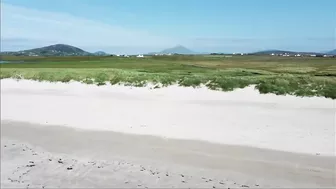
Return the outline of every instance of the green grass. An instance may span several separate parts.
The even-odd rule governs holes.
[[[221,56],[161,56],[159,57],[149,57],[141,59],[135,58],[103,57],[1,57],[1,60],[24,61],[24,63],[0,64],[1,78],[22,78],[35,80],[57,82],[55,81],[68,82],[72,80],[89,84],[104,85],[107,83],[130,85],[139,87],[144,86],[149,82],[156,84],[156,88],[170,85],[176,83],[182,86],[198,87],[202,84],[206,85],[209,89],[228,91],[238,88],[242,88],[253,84],[262,93],[273,93],[279,95],[283,95],[288,94],[300,96],[323,96],[329,98],[336,99],[336,58],[286,57],[256,56],[239,56],[228,58]]]

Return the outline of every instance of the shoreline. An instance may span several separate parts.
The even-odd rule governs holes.
[[[199,140],[222,144],[249,146],[284,151],[331,156],[335,156],[335,104],[336,100],[317,97],[306,98],[290,96],[278,96],[270,94],[260,94],[254,89],[250,87],[229,92],[212,91],[203,87],[198,89],[174,86],[152,90],[145,88],[137,88],[118,86],[95,86],[77,83],[49,83],[23,80],[19,81],[9,79],[1,81],[2,110],[1,115],[1,120],[12,120],[47,125],[58,125],[90,130],[105,130],[132,134],[149,135],[178,139]]]
[[[31,161],[36,162],[27,175],[30,179],[25,180],[25,184],[30,183],[30,187],[38,186],[55,187],[59,186],[70,187],[82,186],[86,184],[90,186],[111,186],[111,182],[107,182],[103,179],[99,179],[92,183],[87,182],[99,175],[103,174],[115,182],[114,187],[169,187],[173,186],[180,187],[214,187],[221,188],[226,187],[245,188],[244,186],[256,188],[261,187],[335,187],[335,178],[334,166],[336,162],[335,157],[328,157],[300,154],[239,146],[234,146],[196,141],[169,139],[151,136],[146,136],[117,133],[110,131],[90,131],[61,126],[45,126],[21,122],[1,121],[2,154],[1,159],[3,165],[2,170],[2,183],[5,187],[7,176],[14,180],[16,174],[9,172],[14,171],[20,172],[22,168],[16,168],[20,163],[24,167]],[[54,163],[60,157],[65,164]],[[69,165],[73,169],[73,173],[66,169]],[[151,169],[149,176],[143,174]],[[158,172],[153,177],[151,173]],[[54,177],[58,179],[44,179]],[[97,165],[92,167],[92,162]],[[119,170],[118,173],[111,170]],[[22,152],[23,148],[27,150]]]

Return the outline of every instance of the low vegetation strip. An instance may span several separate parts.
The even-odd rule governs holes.
[[[260,61],[258,64],[258,57],[252,57],[249,59],[236,58],[230,59],[220,59],[208,61],[206,57],[187,59],[186,57],[167,60],[167,58],[149,58],[139,59],[131,58],[127,59],[104,57],[97,57],[93,60],[82,61],[83,57],[78,57],[71,60],[58,58],[59,61],[54,62],[52,57],[50,62],[46,57],[44,61],[30,62],[6,64],[1,64],[1,78],[31,79],[40,81],[63,82],[77,81],[89,84],[104,85],[109,83],[113,85],[118,84],[140,87],[144,86],[148,83],[154,83],[156,88],[177,84],[184,86],[199,87],[197,86],[204,85],[211,89],[216,90],[230,91],[239,88],[243,88],[250,85],[254,85],[262,93],[273,93],[278,95],[315,96],[323,96],[329,98],[336,99],[336,62],[324,59],[315,59],[315,63],[311,58],[306,61],[300,60],[296,62],[292,59],[286,59],[279,61],[275,59],[265,62],[266,57],[259,57]]]
[[[237,72],[235,77],[233,72],[223,72],[219,71],[210,73],[198,74],[178,74],[156,73],[146,73],[135,71],[129,71],[114,69],[52,69],[48,68],[44,69],[19,69],[3,68],[1,71],[1,79],[6,78],[29,79],[41,81],[62,82],[78,81],[88,84],[104,85],[108,83],[113,84],[124,84],[124,85],[140,87],[145,86],[148,82],[156,84],[156,87],[161,87],[171,85],[176,83],[182,86],[188,86],[197,87],[204,83],[208,88],[216,90],[230,91],[239,88],[243,88],[249,85],[256,85],[256,88],[262,93],[273,93],[279,95],[283,95],[288,94],[300,96],[323,96],[329,98],[336,99],[336,82],[335,78],[323,77],[298,76],[287,74],[254,75],[248,72]]]

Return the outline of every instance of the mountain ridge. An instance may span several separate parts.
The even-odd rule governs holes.
[[[181,45],[176,45],[176,46],[169,48],[163,50],[159,52],[151,52],[147,54],[180,54],[185,55],[200,54],[198,53],[193,51]]]
[[[160,53],[165,54],[170,54],[168,53],[175,54],[196,54],[195,52],[181,45],[176,45],[178,46],[174,46],[174,47],[162,50]]]
[[[281,50],[275,49],[271,49],[269,50],[259,51],[252,53],[249,54],[262,55],[279,54],[296,54],[309,55],[313,54],[318,55],[329,54],[329,53],[313,52],[306,52],[300,51],[302,52],[297,51],[293,51]]]
[[[18,51],[14,51],[0,52],[1,55],[27,56],[105,56],[109,54],[102,51],[98,51],[94,53],[91,53],[77,47],[65,44],[55,44],[52,45],[36,48]],[[268,50],[259,51],[251,53],[246,53],[249,54],[259,55],[282,54],[291,54],[289,55],[297,54],[308,55],[312,54],[319,55],[336,55],[336,48],[330,51],[318,52],[307,52],[291,51],[285,50],[272,49]],[[173,47],[165,49],[159,52],[155,52],[147,53],[148,55],[161,54],[179,54],[185,55],[208,54],[212,53],[202,53],[193,51],[181,45],[178,45]]]
[[[85,56],[92,55],[92,54],[77,47],[65,44],[56,44],[52,45],[36,48],[13,52],[2,52],[1,54],[25,56]]]
[[[336,55],[336,49],[334,49],[332,50],[327,52],[327,53],[332,55]]]
[[[98,52],[94,52],[93,54],[99,56],[105,56],[109,54],[103,51],[96,51]]]

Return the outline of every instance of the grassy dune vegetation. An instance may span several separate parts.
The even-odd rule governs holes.
[[[329,98],[336,99],[336,58],[298,57],[251,56],[236,56],[230,57],[206,55],[206,56],[159,56],[140,58],[104,57],[36,57],[2,56],[1,61],[18,61],[22,62],[0,64],[1,72],[1,78],[21,78],[53,82],[57,81],[66,82],[73,80],[89,84],[105,85],[106,83],[117,84],[121,83],[126,85],[139,86],[143,86],[150,82],[156,84],[156,88],[177,83],[182,86],[189,86],[196,87],[203,84],[211,89],[228,91],[238,88],[242,88],[252,84],[262,93],[274,93],[278,95],[290,94],[300,96],[323,96]]]

